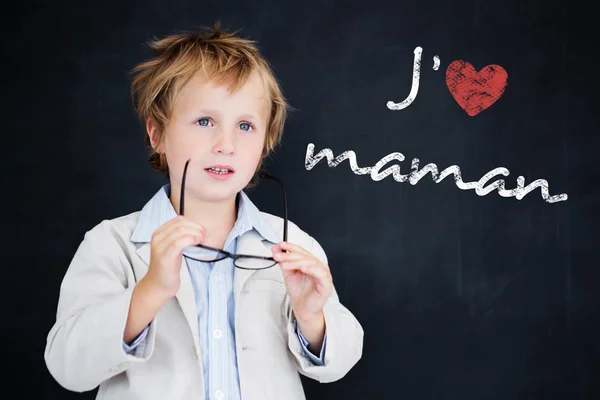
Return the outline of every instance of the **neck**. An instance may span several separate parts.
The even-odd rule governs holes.
[[[223,248],[226,239],[233,227],[237,219],[237,207],[236,196],[221,202],[209,202],[186,196],[184,214],[186,218],[201,225],[206,229],[207,237],[203,243],[204,244],[212,247]],[[179,214],[180,196],[179,189],[172,186],[171,191],[170,200],[177,214]]]

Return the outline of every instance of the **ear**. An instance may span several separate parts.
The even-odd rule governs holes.
[[[156,124],[155,125],[149,117],[146,122],[146,128],[149,139],[152,147],[155,151],[160,153],[162,150],[162,141],[159,142],[159,130]]]

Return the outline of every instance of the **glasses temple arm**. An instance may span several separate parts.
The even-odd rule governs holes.
[[[287,241],[288,224],[287,205],[287,197],[285,187],[282,181],[279,179],[264,172],[261,172],[257,175],[262,179],[267,179],[276,181],[279,185],[281,189],[283,197],[284,207],[283,213],[284,219],[284,224],[283,241]]]
[[[185,185],[187,171],[190,160],[187,160],[184,168],[181,185],[180,200],[180,206],[179,213],[180,215],[184,215],[184,211]]]

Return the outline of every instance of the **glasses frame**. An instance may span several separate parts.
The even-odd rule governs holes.
[[[227,258],[232,258],[234,266],[237,268],[247,270],[261,270],[273,267],[277,262],[271,257],[243,254],[237,254],[226,251],[222,249],[212,247],[201,244],[194,244],[193,247],[198,247],[217,252],[223,255],[210,261],[206,260],[201,260],[185,255],[183,256],[197,261],[210,263],[220,261]],[[272,180],[278,183],[281,189],[283,197],[283,218],[284,222],[283,231],[283,241],[287,241],[288,223],[287,197],[285,187],[281,180],[262,171],[256,174],[257,177],[264,180]],[[236,261],[241,258],[249,258],[261,260],[273,261],[273,264],[267,267],[257,268],[247,268],[236,265]],[[180,199],[179,210],[179,214],[183,216],[184,212],[185,185],[188,167],[191,159],[188,159],[185,164],[182,177]]]

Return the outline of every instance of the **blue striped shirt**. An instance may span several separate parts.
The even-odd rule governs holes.
[[[241,399],[239,384],[235,343],[234,312],[234,298],[233,285],[235,270],[232,259],[228,258],[214,263],[201,262],[186,258],[187,264],[194,290],[198,319],[199,336],[206,391],[206,399]],[[169,199],[170,185],[166,183],[142,209],[138,223],[130,239],[134,242],[149,242],[154,231],[177,215]],[[240,192],[240,197],[237,220],[226,240],[224,250],[235,253],[238,238],[247,231],[254,230],[265,239],[275,243],[282,241],[262,219],[259,211],[244,192]],[[315,365],[323,365],[326,345],[324,341],[319,358],[315,356],[307,349],[308,343],[297,328],[297,334],[307,356]],[[124,350],[128,353],[133,353],[134,349],[143,342],[149,328],[148,326],[130,345],[123,343]]]

